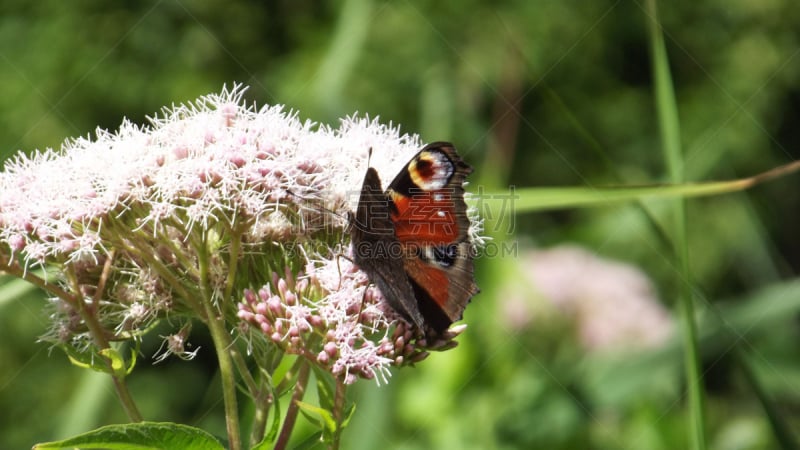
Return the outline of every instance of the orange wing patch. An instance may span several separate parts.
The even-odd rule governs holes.
[[[425,290],[433,301],[437,304],[440,309],[450,316],[450,312],[446,311],[449,297],[449,288],[450,282],[445,271],[426,264],[418,258],[406,258],[404,261],[404,268],[406,272],[418,285],[423,286]]]
[[[392,211],[392,222],[394,223],[396,236],[400,242],[407,242],[412,241],[418,245],[439,245],[451,243],[460,237],[454,204],[448,189],[443,189],[438,191],[430,192],[418,190],[409,197],[392,191],[391,195],[396,211]]]

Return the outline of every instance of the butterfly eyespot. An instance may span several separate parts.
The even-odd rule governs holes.
[[[453,245],[433,246],[425,248],[423,253],[421,255],[425,260],[433,262],[442,267],[449,267],[453,265],[458,256],[458,246],[454,244]]]
[[[447,185],[454,172],[454,165],[444,153],[427,151],[423,151],[409,163],[408,170],[413,183],[418,187],[426,191],[440,190]]]

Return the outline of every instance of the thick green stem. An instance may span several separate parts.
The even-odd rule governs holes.
[[[143,419],[133,398],[131,395],[124,377],[120,377],[113,374],[112,371],[112,378],[117,396],[130,421],[135,422],[141,422]]]
[[[240,434],[236,384],[234,365],[229,350],[232,343],[224,325],[224,319],[221,314],[217,314],[209,299],[204,299],[208,320],[207,324],[209,328],[218,358],[222,384],[228,436],[231,450],[238,450],[242,448]]]
[[[249,395],[253,398],[255,405],[255,411],[250,438],[252,446],[263,440],[267,420],[269,415],[270,402],[274,400],[272,391],[264,386],[264,383],[257,383],[247,366],[246,362],[236,347],[231,346],[229,351],[236,368],[248,390]],[[228,270],[223,298],[225,302],[232,298],[235,285],[236,273],[241,252],[241,243],[242,233],[239,227],[229,228],[230,236]]]
[[[206,242],[204,238],[196,247],[201,280],[200,285],[202,305],[205,311],[206,322],[213,340],[218,359],[221,378],[226,422],[230,450],[241,450],[242,446],[241,441],[237,397],[236,380],[233,359],[230,352],[234,347],[226,328],[224,314],[221,309],[216,307],[213,300],[209,277],[209,256]]]

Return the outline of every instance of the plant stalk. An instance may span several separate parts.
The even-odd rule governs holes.
[[[210,288],[209,273],[209,258],[206,240],[202,239],[196,246],[201,282],[200,281],[201,300],[206,320],[217,354],[221,378],[227,431],[230,450],[241,450],[242,448],[238,409],[235,370],[230,350],[234,347],[226,328],[224,314],[214,304]]]
[[[72,266],[68,266],[67,272],[72,289],[77,294],[71,296],[68,302],[76,306],[79,314],[88,328],[94,342],[98,349],[103,350],[112,350],[105,331],[97,318],[95,308],[96,302],[90,307],[82,298],[78,298],[77,293],[81,291]],[[143,419],[132,397],[125,381],[125,375],[118,372],[113,366],[111,360],[107,357],[101,356],[108,369],[108,373],[112,379],[116,393],[128,418],[133,422],[141,422]]]
[[[344,381],[341,377],[336,377],[336,387],[334,396],[333,417],[336,424],[336,428],[334,433],[333,440],[330,446],[330,450],[338,450],[340,445],[342,430],[342,425],[344,421],[344,412],[346,388]]]
[[[288,444],[290,437],[296,421],[299,410],[299,406],[298,402],[302,401],[310,375],[310,365],[306,362],[301,365],[291,401],[287,409],[286,416],[274,448],[276,450],[284,450]]]
[[[704,403],[702,384],[702,378],[696,327],[693,296],[689,266],[689,254],[687,234],[686,200],[682,198],[673,202],[673,234],[679,268],[678,278],[679,290],[679,302],[682,319],[682,332],[685,350],[684,355],[689,400],[692,449],[706,450]],[[662,30],[658,19],[656,0],[648,0],[646,11],[650,20],[650,34],[652,69],[654,78],[656,107],[665,159],[671,182],[677,184],[685,182],[683,153],[681,149],[679,121],[677,107]]]

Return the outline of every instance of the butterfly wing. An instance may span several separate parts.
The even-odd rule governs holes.
[[[382,190],[380,180],[377,173],[373,168],[369,168],[365,176],[355,216],[351,221],[351,234],[355,262],[359,267],[379,289],[392,308],[412,321],[422,330],[423,318],[417,306],[413,288],[404,269],[402,247],[395,233],[395,227],[391,219],[389,200]]]
[[[475,283],[471,247],[468,236],[469,220],[467,216],[463,184],[473,169],[461,159],[451,143],[437,142],[424,147],[409,163],[406,170],[402,171],[390,184],[387,193],[391,201],[389,205],[395,236],[404,249],[403,267],[416,298],[418,307],[427,323],[440,332],[449,327],[452,322],[460,319],[467,304],[479,290]]]

